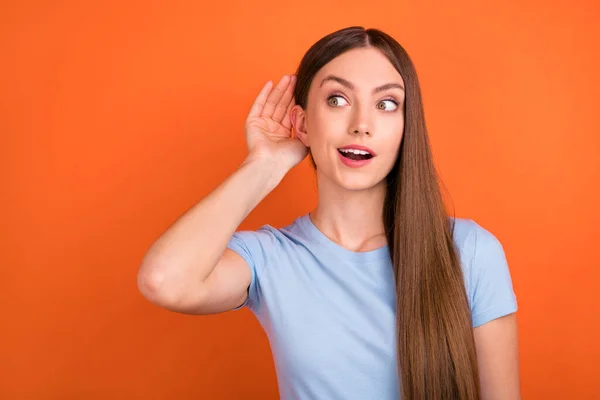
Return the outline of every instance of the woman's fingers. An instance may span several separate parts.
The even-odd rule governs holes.
[[[281,123],[283,127],[287,129],[291,129],[292,125],[290,115],[291,110],[295,104],[295,102],[293,98],[292,98],[286,110],[282,120]]]
[[[276,122],[281,123],[284,118],[289,110],[289,106],[292,102],[295,83],[295,75],[291,75],[288,85],[285,90],[278,104],[276,106],[272,118]]]
[[[290,80],[289,75],[284,75],[281,79],[277,85],[271,92],[268,96],[261,115],[264,118],[272,118],[274,113],[277,106],[281,100],[289,84]]]
[[[252,105],[247,118],[256,117],[260,117],[270,92],[273,84],[271,81],[268,81],[263,87]]]

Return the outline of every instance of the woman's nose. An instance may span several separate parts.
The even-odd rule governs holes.
[[[350,131],[350,133],[357,135],[359,134],[363,134],[370,135],[370,131],[365,128],[355,128]]]
[[[356,114],[353,119],[349,127],[349,133],[355,135],[363,134],[366,135],[372,135],[372,124],[367,110],[356,110],[355,112]]]

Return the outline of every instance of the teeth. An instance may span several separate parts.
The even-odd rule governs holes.
[[[340,149],[341,152],[346,153],[353,153],[359,155],[370,155],[370,153],[369,152],[355,149]]]

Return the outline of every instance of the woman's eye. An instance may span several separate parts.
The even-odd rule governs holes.
[[[378,109],[386,111],[393,111],[397,109],[398,105],[395,101],[391,100],[382,100],[382,101],[378,103]]]
[[[341,96],[334,95],[336,96],[330,96],[328,99],[328,104],[335,107],[340,106],[347,105],[347,103],[345,99]]]

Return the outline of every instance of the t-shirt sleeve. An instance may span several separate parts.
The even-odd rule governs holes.
[[[475,242],[471,270],[471,277],[472,281],[471,290],[472,318],[474,328],[497,318],[516,312],[518,308],[517,302],[507,261],[503,247],[499,240],[490,232],[476,224]]]
[[[269,250],[273,251],[274,234],[266,227],[262,227],[256,231],[239,231],[234,233],[227,246],[231,250],[239,254],[247,263],[251,273],[251,281],[248,290],[248,297],[244,303],[234,308],[233,310],[238,310],[246,306],[254,312],[260,303],[261,294],[260,289],[260,277],[269,259]]]

